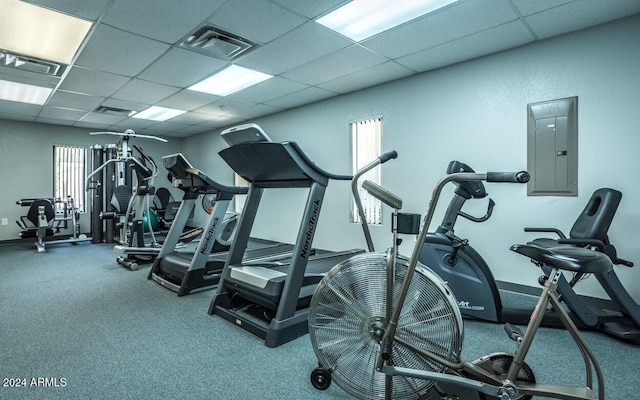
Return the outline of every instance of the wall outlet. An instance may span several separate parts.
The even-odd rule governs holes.
[[[6,218],[2,218],[1,223],[4,226],[8,225],[8,219]]]

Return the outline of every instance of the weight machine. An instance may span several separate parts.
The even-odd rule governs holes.
[[[46,252],[46,245],[68,243],[75,243],[92,240],[85,235],[79,233],[79,213],[75,205],[72,197],[65,198],[34,198],[17,200],[16,204],[29,208],[26,216],[22,216],[16,223],[22,230],[19,236],[22,238],[37,238],[35,246],[37,252]],[[45,241],[45,238],[52,237],[69,228],[69,221],[71,225],[72,232],[71,237],[61,235],[49,241]]]
[[[125,246],[145,247],[143,222],[146,220],[151,237],[151,246],[158,246],[153,231],[150,204],[150,199],[155,193],[153,182],[158,173],[158,169],[153,159],[145,154],[140,147],[128,143],[133,138],[153,139],[163,142],[168,142],[164,139],[153,136],[136,134],[133,130],[128,129],[124,132],[91,132],[90,135],[114,135],[122,137],[117,145],[109,145],[104,149],[98,145],[93,147],[93,160],[94,170],[86,179],[86,189],[94,191],[92,207],[92,230],[95,238],[93,242],[98,243],[103,242],[104,224],[106,220],[106,243],[113,243],[114,228],[119,229],[118,243]],[[129,268],[138,264],[133,261],[144,261],[151,262],[153,258],[141,260],[131,260],[126,257],[118,257],[118,262]],[[135,171],[136,179],[136,188],[131,189],[132,176],[131,171]],[[105,212],[104,205],[106,198],[110,198],[109,210]],[[101,155],[106,155],[107,160],[101,163]],[[133,150],[137,151],[139,157],[133,157]],[[104,171],[106,171],[107,178],[105,183]]]

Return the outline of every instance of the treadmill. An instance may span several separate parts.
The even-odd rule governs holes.
[[[330,180],[351,180],[352,176],[332,174],[321,169],[310,160],[295,142],[273,143],[256,124],[246,124],[223,131],[222,136],[230,146],[219,153],[232,169],[250,183],[244,209],[215,295],[211,302],[208,313],[218,315],[263,339],[267,347],[276,347],[308,333],[308,308],[311,297],[318,283],[333,266],[364,250],[356,249],[339,252],[320,251],[312,252],[312,244],[326,188]],[[309,192],[291,258],[274,262],[247,262],[243,259],[263,191],[271,188],[308,188]]]
[[[248,187],[233,187],[222,185],[212,180],[205,174],[191,165],[181,153],[163,156],[163,164],[172,177],[172,184],[185,192],[184,196],[160,251],[147,277],[182,296],[215,287],[218,283],[219,277],[228,255],[229,245],[224,243],[232,237],[236,226],[236,217],[225,219],[228,207],[235,194],[247,194]],[[194,252],[176,250],[176,245],[184,237],[183,230],[195,207],[197,199],[202,195],[215,195],[215,203],[207,222],[202,230],[202,236]],[[252,249],[247,255],[252,259],[276,260],[290,255],[294,246],[275,242],[252,239]]]

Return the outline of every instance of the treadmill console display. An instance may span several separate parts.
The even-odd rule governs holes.
[[[190,173],[186,171],[189,168],[193,168],[187,159],[180,153],[175,153],[177,154],[167,155],[162,157],[163,163],[165,167],[170,173],[174,179],[182,179],[186,178],[190,176]]]
[[[261,127],[253,123],[241,125],[226,129],[221,133],[221,137],[225,140],[230,147],[244,143],[255,142],[272,142],[269,136],[263,131]]]

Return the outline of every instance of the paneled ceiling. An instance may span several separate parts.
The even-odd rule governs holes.
[[[121,131],[132,129],[138,133],[177,137],[186,137],[405,77],[640,13],[640,0],[463,0],[360,42],[355,42],[315,22],[317,18],[348,2],[344,0],[28,0],[27,2],[75,16],[94,23],[82,46],[61,77],[44,77],[38,73],[27,73],[0,66],[0,78],[24,83],[47,82],[54,90],[44,106],[0,100],[0,118],[102,130]],[[257,44],[256,48],[230,61],[179,46],[186,37],[204,25],[213,26]],[[192,91],[185,88],[224,68],[231,63],[273,75],[271,79],[228,96],[223,97]],[[140,111],[152,105],[180,109],[188,112],[163,123],[94,111],[100,106],[127,110]]]

